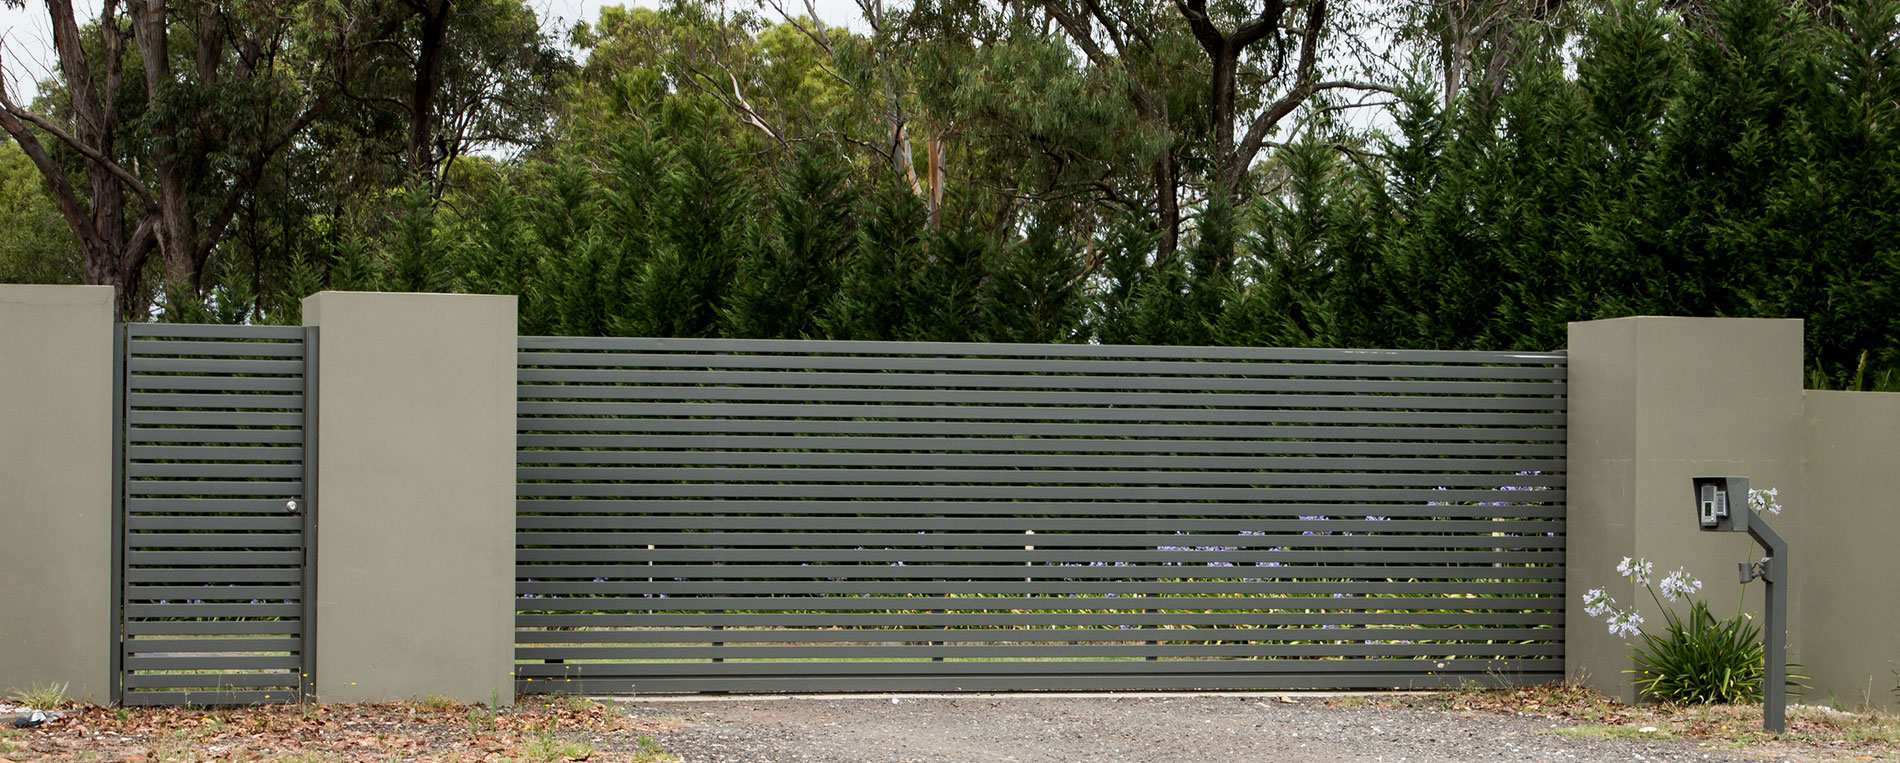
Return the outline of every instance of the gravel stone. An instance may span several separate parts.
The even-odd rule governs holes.
[[[1550,733],[1564,721],[1536,716],[1508,716],[1353,705],[1331,707],[1312,697],[1291,702],[1260,696],[1101,697],[1021,697],[905,696],[793,698],[667,703],[634,702],[634,712],[645,717],[674,716],[686,722],[654,738],[686,763],[984,761],[1124,761],[1128,763],[1195,761],[1302,763],[1321,761],[1736,761],[1762,761],[1700,746],[1692,740],[1570,737]]]

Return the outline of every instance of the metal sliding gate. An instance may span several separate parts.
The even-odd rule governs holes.
[[[522,338],[519,359],[517,674],[521,691],[601,692],[1432,687],[1467,681],[1542,682],[1562,677],[1565,486],[1564,354],[703,340]]]
[[[313,655],[306,631],[310,568],[305,564],[310,503],[304,480],[308,441],[306,364],[315,354],[314,328],[135,324],[124,326],[121,381],[122,459],[119,565],[121,600],[115,671],[124,704],[247,704],[297,701],[313,687]]]

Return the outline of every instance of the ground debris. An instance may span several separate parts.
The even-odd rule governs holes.
[[[495,712],[486,707],[439,700],[405,703],[331,705],[279,705],[222,709],[77,707],[60,723],[0,734],[0,763],[81,758],[135,763],[192,763],[215,760],[294,760],[300,763],[404,760],[431,761],[523,760],[656,763],[676,759],[653,746],[649,735],[667,730],[673,721],[646,720],[617,706],[567,697],[555,702],[525,696],[521,706]]]

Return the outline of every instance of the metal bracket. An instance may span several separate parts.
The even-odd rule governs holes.
[[[1737,562],[1740,575],[1739,583],[1745,584],[1757,579],[1761,579],[1771,583],[1776,582],[1773,570],[1773,557],[1765,557],[1755,562]]]

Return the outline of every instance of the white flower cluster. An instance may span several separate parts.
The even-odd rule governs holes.
[[[1763,512],[1773,515],[1779,515],[1783,509],[1782,505],[1778,503],[1778,488],[1770,488],[1765,490],[1755,489],[1750,489],[1748,498],[1750,507],[1758,512]]]
[[[1592,617],[1604,617],[1610,633],[1626,639],[1640,635],[1644,619],[1634,611],[1624,611],[1618,608],[1615,601],[1603,589],[1598,588],[1587,591],[1584,595],[1585,613]]]
[[[1613,598],[1612,600],[1602,588],[1595,588],[1586,592],[1584,596],[1585,612],[1592,617],[1599,617],[1615,610]]]
[[[1631,580],[1638,585],[1648,585],[1652,578],[1654,567],[1653,563],[1643,559],[1637,559],[1633,560],[1629,557],[1624,557],[1617,567],[1617,572],[1622,576]]]
[[[1676,571],[1672,572],[1662,580],[1659,586],[1662,596],[1670,602],[1674,602],[1681,598],[1685,598],[1701,591],[1702,587],[1702,582],[1689,573],[1683,568],[1679,567]]]
[[[1632,611],[1615,613],[1608,620],[1609,632],[1622,638],[1633,638],[1642,634],[1641,626],[1645,620],[1638,614]]]
[[[1645,619],[1633,609],[1627,611],[1620,608],[1612,597],[1603,588],[1591,588],[1583,594],[1584,611],[1589,617],[1603,617],[1611,634],[1626,639],[1641,635]],[[1660,584],[1662,595],[1672,602],[1701,591],[1702,583],[1682,567],[1663,578]],[[1624,557],[1617,566],[1618,574],[1638,585],[1649,586],[1654,574],[1654,564],[1646,559]]]

